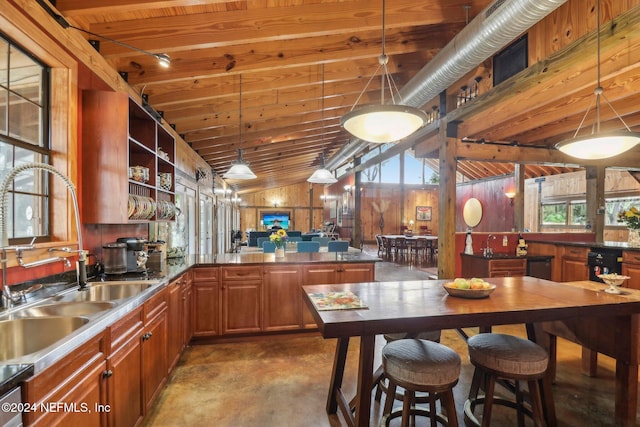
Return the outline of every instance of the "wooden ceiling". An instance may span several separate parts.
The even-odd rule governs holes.
[[[350,110],[376,70],[382,47],[382,1],[360,0],[255,0],[241,1],[207,0],[57,0],[54,7],[70,24],[153,53],[167,53],[171,58],[171,68],[161,68],[154,58],[102,39],[99,52],[120,72],[125,73],[129,84],[149,101],[218,175],[226,172],[241,147],[258,180],[230,182],[240,193],[304,182],[318,165],[322,153],[328,158],[351,140],[340,124],[340,117]],[[525,145],[551,145],[576,129],[594,88],[594,59],[584,59],[579,68],[558,69],[543,91],[534,81],[548,80],[546,69],[524,81],[525,102],[506,89],[487,94],[457,113],[459,136],[469,136],[471,140],[518,141]],[[397,86],[402,87],[488,4],[491,0],[387,0],[385,18],[385,51],[390,57],[389,69]],[[640,78],[638,67],[625,58],[624,67],[613,63],[621,54],[638,55],[633,48],[612,51],[606,71],[605,89],[618,110],[634,126],[640,123],[635,100]],[[471,180],[512,171],[512,163],[498,164],[467,156],[469,160],[458,169]],[[359,104],[380,102],[380,78],[374,78]],[[566,170],[547,165],[543,168],[528,167],[529,176]],[[427,157],[435,151],[427,137],[416,151]],[[572,81],[571,92],[557,88],[562,81]],[[493,157],[505,162],[522,161],[522,153],[513,158]],[[466,144],[470,152],[477,151],[478,144]],[[522,113],[513,115],[515,104]],[[593,16],[593,7],[585,13]],[[606,5],[617,1],[602,0]]]

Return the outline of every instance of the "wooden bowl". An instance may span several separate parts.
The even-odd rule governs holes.
[[[463,289],[455,287],[451,287],[452,282],[448,282],[443,285],[443,287],[447,293],[451,296],[463,298],[475,299],[486,298],[496,289],[496,285],[492,284],[489,288],[483,289]]]

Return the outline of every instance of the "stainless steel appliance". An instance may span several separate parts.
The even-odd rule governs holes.
[[[122,274],[127,272],[127,245],[124,243],[115,243],[109,243],[103,246],[103,251],[104,273],[107,274]]]
[[[126,272],[142,272],[146,271],[146,263],[149,255],[145,249],[146,240],[133,237],[123,237],[117,239],[117,243],[122,243],[126,245]]]

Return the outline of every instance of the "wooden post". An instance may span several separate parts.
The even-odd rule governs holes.
[[[515,163],[514,172],[515,189],[516,195],[513,201],[514,203],[514,227],[516,231],[520,232],[524,231],[524,202],[525,180],[525,166],[519,163]]]
[[[603,243],[604,239],[605,213],[605,182],[606,170],[604,166],[588,166],[585,168],[586,178],[586,196],[587,226],[591,224],[591,229],[595,234],[595,239],[596,243]]]
[[[438,242],[438,256],[437,260],[438,270],[438,278],[454,278],[455,274],[455,265],[458,257],[455,250],[456,198],[456,151],[457,139],[447,137],[447,126],[446,117],[441,119],[439,135],[440,144],[439,151],[439,174],[440,178],[438,211],[439,217]]]

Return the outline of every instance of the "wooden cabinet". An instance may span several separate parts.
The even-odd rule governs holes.
[[[589,280],[588,255],[590,248],[586,247],[567,246],[563,246],[561,250],[562,255],[560,259],[561,267],[561,281],[565,282],[574,281]]]
[[[38,405],[37,410],[25,411],[23,417],[24,425],[35,426],[51,426],[55,425],[72,426],[107,426],[106,417],[110,412],[107,402],[107,379],[108,373],[105,358],[105,352],[106,346],[104,333],[100,333],[78,348],[73,350],[65,357],[26,381],[23,388],[24,401],[29,403]]]
[[[82,178],[84,199],[92,202],[83,204],[83,222],[97,224],[119,224],[141,221],[173,220],[175,212],[169,207],[175,203],[175,141],[172,135],[143,108],[123,93],[102,91],[84,91],[82,97]],[[136,168],[145,172],[140,174],[132,172]],[[165,179],[160,179],[161,173]]]
[[[484,278],[499,277],[522,276],[526,275],[526,270],[527,262],[525,258],[492,258],[472,256],[465,254],[461,254],[462,265],[461,272],[462,276],[467,278],[476,277]]]
[[[108,401],[111,409],[108,415],[109,426],[133,427],[140,424],[144,415],[142,384],[142,339],[144,320],[142,306],[139,306],[117,322],[107,328],[107,335],[109,343],[109,348],[107,362],[107,368],[110,376],[108,380]]]
[[[144,327],[142,337],[142,380],[143,402],[145,410],[149,409],[155,398],[163,386],[167,376],[167,303],[168,289],[165,288],[145,302],[143,306],[144,322]]]
[[[220,334],[220,267],[203,267],[192,269],[192,305],[193,311],[192,318],[192,336],[196,337],[205,336],[215,336]]]
[[[182,322],[183,326],[182,330],[183,334],[182,339],[182,344],[183,350],[189,343],[193,334],[193,320],[192,297],[192,273],[189,271],[183,275],[183,285],[181,289],[182,297],[182,315],[183,317]]]
[[[301,328],[302,309],[303,301],[301,297],[302,270],[299,265],[291,264],[279,264],[275,265],[264,266],[264,278],[263,285],[264,289],[263,308],[263,331],[277,331],[297,329]]]
[[[221,271],[222,299],[222,334],[251,333],[260,332],[262,328],[262,266],[255,266],[222,267]]]
[[[622,260],[622,267],[621,274],[631,277],[622,285],[634,289],[640,289],[640,251],[623,251]]]
[[[303,276],[302,281],[303,285],[331,284],[344,283],[370,282],[375,280],[375,263],[328,263],[326,264],[311,264],[303,266]],[[303,328],[316,328],[317,325],[305,303],[303,301],[301,306],[302,314]]]
[[[170,282],[167,288],[167,367],[169,372],[173,371],[173,367],[177,364],[184,345],[184,313],[183,315],[184,307],[182,301],[182,276]]]

